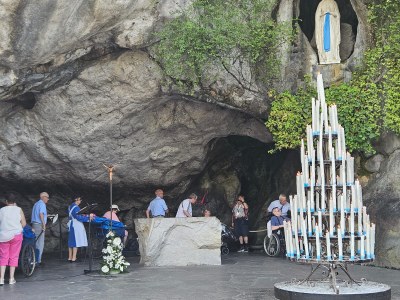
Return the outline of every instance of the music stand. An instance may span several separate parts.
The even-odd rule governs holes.
[[[81,215],[84,214],[88,214],[89,216],[89,231],[88,233],[89,237],[88,241],[89,261],[89,268],[88,270],[84,270],[84,274],[92,273],[93,272],[92,267],[93,261],[92,250],[91,231],[91,222],[90,215],[93,211],[94,208],[98,206],[97,202],[92,204],[89,204],[80,210],[77,214]]]

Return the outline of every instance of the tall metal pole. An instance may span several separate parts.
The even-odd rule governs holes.
[[[109,175],[110,194],[110,214],[111,214],[110,218],[110,222],[109,231],[113,230],[112,229],[112,218],[113,220],[112,211],[112,207],[113,203],[112,196],[112,185],[114,166],[112,165],[107,166],[104,164],[103,164],[105,168],[106,168]]]
[[[115,167],[111,166],[109,168],[109,173],[110,189],[110,215],[111,213],[110,222],[110,232],[112,229],[112,217],[113,219],[112,210],[113,201],[112,198],[112,182],[113,168]]]
[[[114,171],[114,167],[113,165],[109,165],[109,166],[104,165],[107,169],[108,174],[108,178],[110,182],[110,215],[111,213],[110,220],[110,232],[112,229],[112,176]]]

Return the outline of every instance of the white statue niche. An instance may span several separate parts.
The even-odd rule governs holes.
[[[339,45],[341,40],[340,33],[340,14],[337,3],[333,0],[323,0],[318,5],[315,17],[315,31],[316,43],[318,51],[319,63],[322,64],[331,64],[340,63]]]

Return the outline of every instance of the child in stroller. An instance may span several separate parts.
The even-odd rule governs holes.
[[[225,224],[221,223],[221,229],[222,227],[221,234],[221,240],[222,242],[221,247],[221,251],[222,255],[226,255],[229,254],[232,249],[237,249],[238,245],[238,239],[237,237],[232,230],[232,229]]]

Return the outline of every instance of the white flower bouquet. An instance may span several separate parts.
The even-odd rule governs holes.
[[[130,264],[130,263],[126,261],[124,256],[122,254],[123,246],[122,241],[120,237],[116,236],[114,232],[111,231],[106,235],[107,243],[106,247],[102,250],[103,256],[101,271],[104,274],[113,274],[117,273],[124,272]]]

